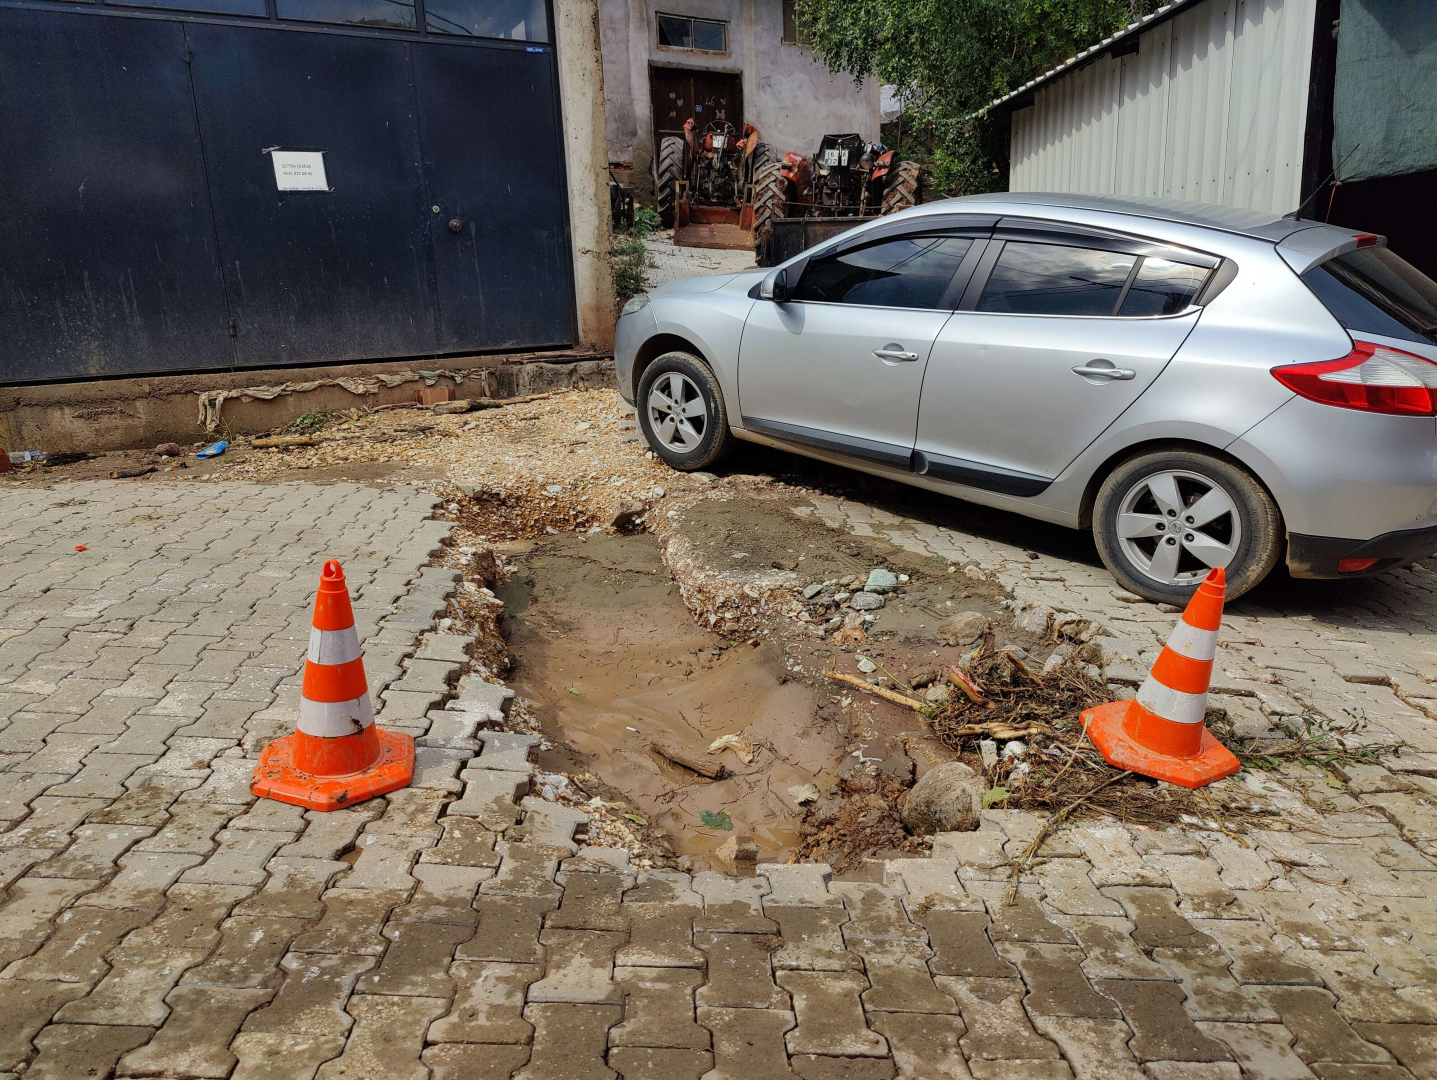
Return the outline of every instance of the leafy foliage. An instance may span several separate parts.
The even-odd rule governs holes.
[[[618,303],[621,307],[628,299],[647,289],[647,270],[654,264],[640,235],[625,231],[614,235],[611,248],[611,256],[615,289]]]
[[[1157,7],[1159,0],[798,0],[798,15],[815,52],[834,71],[897,85],[904,96],[903,143],[932,146],[935,162],[934,185],[945,194],[969,194],[1006,189],[1007,116],[994,117],[985,112],[989,103]]]
[[[337,411],[326,409],[320,409],[302,414],[281,430],[283,434],[308,435],[321,429],[331,422],[342,419],[342,415]]]

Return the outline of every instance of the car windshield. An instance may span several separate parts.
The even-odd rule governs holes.
[[[1437,284],[1390,250],[1382,247],[1367,247],[1348,252],[1328,260],[1304,274],[1302,279],[1347,330],[1405,339],[1429,344],[1437,342]]]

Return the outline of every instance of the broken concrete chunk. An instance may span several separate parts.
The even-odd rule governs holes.
[[[972,611],[962,611],[945,620],[939,627],[938,634],[939,639],[943,644],[955,647],[968,645],[977,640],[989,627],[988,619],[980,612]]]
[[[972,831],[978,829],[984,786],[971,768],[959,762],[949,762],[928,771],[911,790],[903,806],[902,819],[906,827],[919,834]]]
[[[875,568],[870,573],[864,586],[865,592],[876,593],[892,592],[897,588],[898,582],[897,576],[891,572],[880,568]]]

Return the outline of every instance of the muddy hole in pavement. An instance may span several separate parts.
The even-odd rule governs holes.
[[[688,610],[652,535],[562,533],[509,551],[516,570],[497,591],[504,604],[504,636],[516,663],[509,685],[532,704],[553,748],[538,755],[540,771],[588,772],[629,799],[650,824],[666,831],[677,855],[692,857],[694,868],[719,867],[712,854],[734,833],[704,826],[703,813],[727,811],[736,831],[752,835],[762,861],[783,861],[800,850],[803,809],[793,791],[810,784],[826,795],[855,761],[899,762],[898,773],[911,777],[955,756],[924,731],[920,715],[822,678],[829,666],[853,672],[858,654],[873,658],[897,678],[956,659],[962,652],[937,641],[938,623],[958,609],[978,610],[996,621],[1001,590],[949,573],[941,560],[912,554],[883,540],[830,529],[791,501],[706,499],[684,509],[679,527],[711,566],[738,572],[796,571],[807,584],[865,575],[876,565],[910,577],[900,593],[891,594],[864,642],[844,649],[808,625],[776,615],[758,627],[706,629]],[[726,765],[726,776],[708,779],[653,752],[654,741],[672,744],[700,759]],[[709,756],[715,738],[740,733],[757,752],[747,764],[732,750]],[[816,623],[833,616],[819,597],[809,605]]]

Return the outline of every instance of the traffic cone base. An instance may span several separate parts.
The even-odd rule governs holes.
[[[1081,720],[1090,740],[1108,762],[1114,766],[1187,788],[1198,788],[1236,773],[1240,767],[1238,759],[1203,727],[1199,726],[1200,737],[1196,753],[1189,756],[1178,757],[1149,749],[1134,737],[1141,725],[1170,722],[1149,714],[1130,699],[1106,704],[1084,711]]]
[[[312,747],[296,745],[301,742],[340,742],[334,739],[317,740],[298,732],[275,739],[264,748],[254,773],[251,790],[253,794],[319,811],[332,811],[408,786],[412,781],[415,761],[413,737],[407,734],[383,730],[372,725],[365,730],[372,733],[377,754],[371,763],[340,775],[329,772],[319,774],[307,772],[296,765],[296,759],[313,761]],[[323,762],[324,768],[344,767],[336,762]]]

